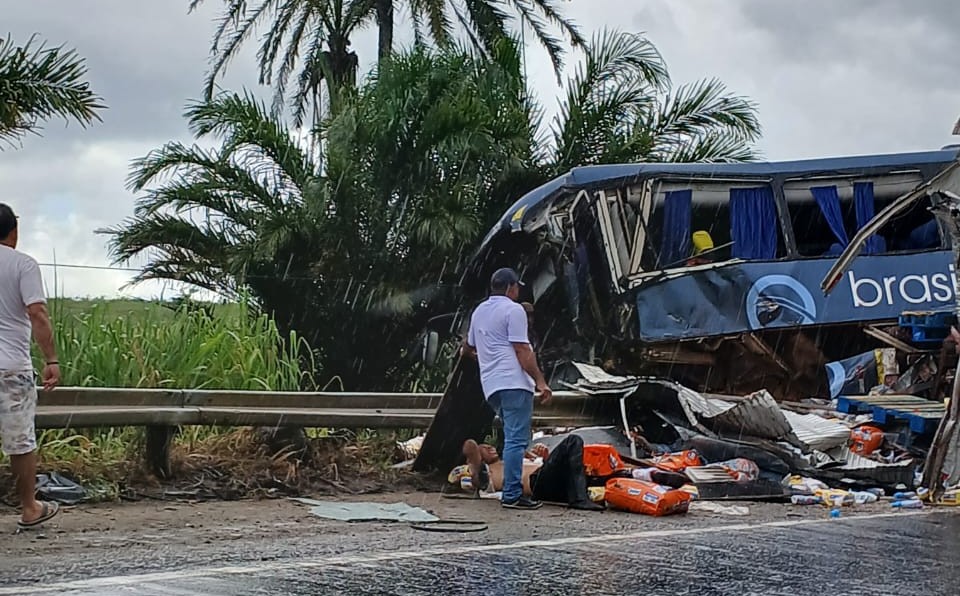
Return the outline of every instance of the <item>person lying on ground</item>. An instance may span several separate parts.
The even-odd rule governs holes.
[[[551,451],[543,444],[534,445],[524,459],[521,477],[523,494],[536,500],[563,503],[574,509],[597,511],[605,508],[590,500],[583,464],[583,440],[575,435],[570,435]],[[458,487],[469,486],[472,491],[499,492],[503,486],[503,462],[493,446],[469,440],[463,444],[463,451],[468,463],[451,471],[448,481]],[[471,478],[468,482],[462,482],[465,477]]]

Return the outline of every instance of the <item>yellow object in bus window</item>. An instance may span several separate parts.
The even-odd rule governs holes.
[[[698,255],[714,248],[714,243],[712,238],[708,232],[703,230],[699,230],[692,233],[693,249],[694,247],[693,254]]]

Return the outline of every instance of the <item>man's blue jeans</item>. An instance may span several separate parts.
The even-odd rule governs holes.
[[[504,476],[502,495],[502,502],[514,502],[522,496],[522,471],[524,456],[530,441],[533,406],[533,393],[523,389],[500,390],[489,397],[488,404],[499,414],[503,424],[504,436],[503,462]]]

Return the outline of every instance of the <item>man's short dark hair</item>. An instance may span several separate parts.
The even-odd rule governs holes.
[[[504,294],[510,286],[519,284],[519,277],[513,269],[509,268],[501,268],[494,272],[491,278],[490,285],[490,289],[493,294]]]
[[[17,228],[17,218],[11,207],[3,203],[0,203],[0,240],[6,240],[11,233]]]

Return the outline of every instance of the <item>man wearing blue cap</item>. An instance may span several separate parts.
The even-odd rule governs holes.
[[[541,503],[523,495],[522,475],[524,455],[528,446],[531,432],[534,391],[540,392],[540,404],[547,404],[552,397],[552,392],[539,368],[529,340],[527,316],[525,309],[518,302],[520,281],[516,271],[504,267],[493,274],[490,284],[490,297],[476,308],[472,316],[465,348],[466,353],[478,359],[483,392],[490,406],[500,415],[504,430],[503,468],[504,476],[501,503],[503,507],[517,509],[538,509]]]

